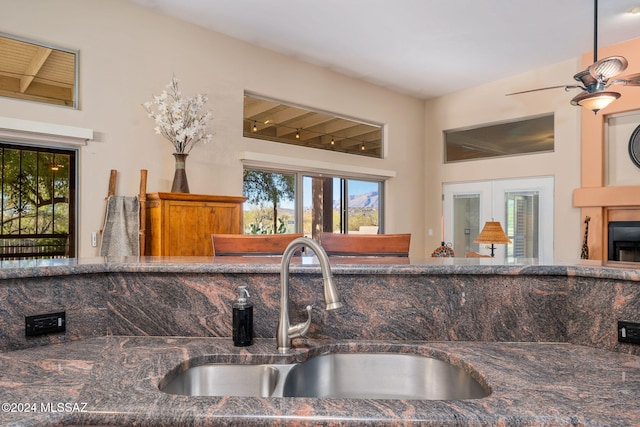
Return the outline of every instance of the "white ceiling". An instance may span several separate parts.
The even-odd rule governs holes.
[[[594,5],[591,0],[224,0],[130,0],[137,3],[262,47],[330,68],[339,72],[422,98],[430,98],[575,58],[593,49],[593,27]],[[605,46],[640,36],[640,14],[632,15],[625,12],[640,4],[640,0],[599,0],[598,45]],[[548,85],[574,84],[572,76],[559,76]],[[640,72],[629,68],[624,74]]]

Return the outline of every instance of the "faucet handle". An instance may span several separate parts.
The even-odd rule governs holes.
[[[312,308],[311,304],[306,306],[307,316],[308,316],[306,321],[289,327],[288,330],[288,334],[289,338],[293,338],[300,337],[304,336],[308,331],[310,327],[311,323],[311,314]]]

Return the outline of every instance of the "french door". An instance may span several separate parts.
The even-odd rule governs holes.
[[[444,183],[443,188],[443,241],[451,243],[457,256],[464,256],[468,252],[476,252],[488,254],[489,250],[483,246],[473,242],[487,221],[499,221],[512,243],[507,245],[496,245],[495,258],[512,261],[519,258],[553,259],[553,176],[505,180],[480,181],[461,183]]]

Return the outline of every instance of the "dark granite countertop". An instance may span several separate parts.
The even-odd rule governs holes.
[[[594,260],[576,260],[541,262],[535,259],[520,259],[509,262],[488,258],[381,258],[332,257],[330,261],[333,274],[384,274],[413,275],[424,274],[525,275],[538,275],[600,278],[635,281],[640,282],[640,265],[636,263],[605,262]],[[57,276],[77,274],[120,272],[177,272],[210,274],[215,273],[280,273],[281,257],[230,257],[130,257],[32,260],[0,261],[0,279]],[[319,272],[319,266],[314,256],[295,257],[291,264],[291,272]]]
[[[640,357],[582,346],[560,343],[530,343],[387,341],[324,341],[296,340],[298,350],[291,355],[283,356],[276,353],[274,339],[258,339],[252,347],[237,348],[226,338],[132,337],[110,336],[10,352],[0,354],[1,371],[0,394],[3,405],[0,422],[4,426],[80,425],[144,426],[275,425],[398,425],[455,426],[465,425],[542,426],[640,426],[640,407],[636,405],[640,392]],[[478,371],[480,380],[491,388],[491,396],[482,399],[447,401],[227,397],[190,397],[165,394],[158,389],[158,384],[167,372],[184,362],[292,363],[327,351],[407,352],[427,355]]]
[[[0,353],[0,402],[4,403],[0,419],[2,426],[83,425],[139,426],[290,425],[553,426],[640,426],[640,408],[635,404],[640,394],[640,357],[612,342],[616,319],[635,320],[639,271],[632,266],[588,261],[540,263],[532,259],[505,264],[492,259],[436,258],[422,260],[332,259],[332,271],[352,287],[382,290],[376,282],[359,276],[393,275],[409,282],[403,289],[410,287],[420,275],[441,276],[428,284],[435,294],[420,294],[420,304],[410,305],[401,320],[411,322],[414,307],[433,306],[430,328],[446,327],[451,341],[413,341],[403,340],[372,341],[385,335],[373,335],[356,340],[297,340],[297,351],[285,357],[277,353],[274,338],[259,338],[252,347],[234,348],[229,338],[166,337],[117,335],[136,332],[107,332],[122,315],[128,323],[138,313],[102,304],[107,294],[87,314],[79,307],[66,308],[85,323],[97,319],[95,331],[72,331],[71,340],[62,343]],[[489,398],[453,401],[224,397],[189,397],[164,394],[157,387],[166,374],[185,362],[292,363],[329,351],[407,352],[429,355],[475,371],[479,380],[492,390]],[[179,301],[181,289],[199,288],[202,274],[230,273],[238,281],[238,275],[260,273],[263,281],[280,272],[280,259],[223,258],[145,258],[134,257],[0,262],[0,277],[12,291],[5,322],[21,334],[22,310],[9,310],[12,304],[39,305],[42,295],[25,293],[32,288],[53,292],[46,298],[74,298],[87,287],[66,278],[71,275],[94,275],[99,282],[90,292],[112,286],[111,292],[120,293],[120,273],[131,273],[139,301],[133,298],[133,304],[148,302],[150,288],[164,295],[167,289],[162,282],[145,283],[146,273],[154,273],[154,279],[170,276]],[[533,311],[520,304],[516,310],[491,318],[497,332],[486,339],[482,331],[474,331],[480,341],[456,341],[477,323],[459,325],[462,314],[473,320],[475,303],[488,310],[499,310],[502,305],[491,299],[478,299],[475,292],[455,282],[461,275],[474,279],[479,292],[488,290],[476,276],[490,275],[504,286],[490,289],[492,298],[509,301],[513,294],[500,291],[517,276],[528,276],[532,286],[513,286],[513,293],[525,288]],[[571,307],[573,316],[559,320],[550,316],[542,332],[560,322],[560,338],[570,334],[570,342],[544,343],[547,339],[533,333],[528,342],[500,342],[501,331],[529,327],[530,313],[547,313],[555,307]],[[577,297],[555,306],[556,299],[533,298],[548,291],[547,282],[554,284],[563,277],[578,277],[570,286]],[[186,302],[203,301],[202,310],[228,306],[224,298],[212,302],[212,295],[202,290],[192,293]],[[320,273],[314,257],[295,259],[291,270],[300,273]],[[198,314],[195,318],[209,333],[228,329]],[[271,294],[263,292],[263,316],[275,314]],[[162,323],[166,301],[156,298],[159,310],[152,313],[154,321]],[[452,299],[429,300],[444,288],[455,291]],[[225,276],[216,286],[233,288]],[[114,273],[115,284],[103,279],[104,273]],[[451,310],[450,304],[468,307],[470,311]],[[440,317],[451,312],[451,322],[442,323]],[[593,316],[594,310],[610,313],[609,317]],[[122,302],[129,299],[127,287],[120,294]],[[375,311],[381,321],[391,311]],[[541,302],[550,306],[541,312],[535,304]],[[351,316],[366,308],[355,304]],[[352,339],[358,335],[343,333],[335,336]],[[184,284],[176,279],[183,273],[189,276]],[[83,294],[83,304],[90,304],[91,297]],[[54,287],[50,282],[53,276],[59,276]],[[387,322],[378,322],[382,333]],[[183,332],[166,335],[198,335]],[[593,299],[604,301],[593,306]],[[440,336],[435,329],[430,336]]]

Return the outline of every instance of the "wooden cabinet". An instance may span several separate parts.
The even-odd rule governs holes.
[[[238,234],[242,233],[243,203],[247,198],[242,197],[203,195],[184,193],[147,193],[146,207],[145,255],[156,256],[213,256],[211,237],[212,233],[229,233]]]

